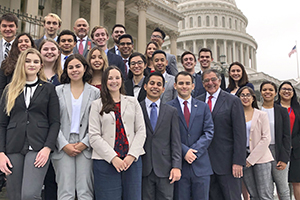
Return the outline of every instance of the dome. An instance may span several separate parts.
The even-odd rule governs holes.
[[[186,4],[201,3],[217,3],[230,4],[235,6],[236,8],[236,4],[235,0],[179,0],[178,3],[181,4],[181,3]]]

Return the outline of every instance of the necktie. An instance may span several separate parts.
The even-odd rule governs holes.
[[[183,102],[184,106],[184,116],[187,126],[188,127],[189,127],[190,113],[190,112],[187,105],[188,102],[186,101]]]
[[[155,129],[155,128],[157,121],[157,107],[156,103],[153,103],[149,106],[151,107],[150,118],[150,122],[153,129],[154,131]]]
[[[212,96],[213,95],[209,96],[207,104],[208,104],[210,111],[212,111],[212,100],[210,100],[214,97]]]
[[[83,41],[85,40],[81,39],[80,38],[80,42],[78,51],[82,56],[83,52]]]
[[[126,65],[128,60],[126,59],[124,59],[123,62],[124,62],[125,70],[125,76],[127,77],[128,72],[127,71],[127,65]]]
[[[5,42],[5,47],[6,45],[5,49],[4,58],[6,58],[7,57],[10,50],[10,46],[11,44],[9,42]]]

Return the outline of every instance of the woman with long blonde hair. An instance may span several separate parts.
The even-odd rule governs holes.
[[[42,67],[42,58],[39,52],[35,49],[30,48],[22,52],[19,57],[15,68],[11,83],[7,85],[4,91],[0,106],[0,170],[7,175],[7,191],[9,199],[15,199],[30,200],[40,198],[43,183],[49,164],[49,153],[55,149],[55,144],[60,125],[59,106],[58,98],[53,85],[46,82]]]

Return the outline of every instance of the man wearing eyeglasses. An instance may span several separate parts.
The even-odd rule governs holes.
[[[125,35],[120,36],[118,42],[118,48],[120,52],[121,56],[125,66],[125,76],[127,79],[129,72],[129,64],[128,60],[130,56],[132,53],[134,45],[133,42],[132,36],[128,34],[123,34]]]
[[[126,30],[125,26],[124,26],[121,24],[115,24],[113,28],[112,27],[112,31],[111,35],[114,41],[114,46],[110,49],[108,50],[112,53],[116,54],[120,56],[121,55],[117,45],[118,43],[119,37],[125,34],[126,34]]]
[[[242,104],[239,98],[220,89],[221,81],[221,75],[217,70],[209,68],[203,71],[202,74],[203,85],[206,91],[207,92],[196,98],[207,103],[211,111],[214,124],[214,137],[208,150],[213,171],[213,175],[211,175],[210,190],[210,200],[241,200],[241,181],[240,179],[243,175],[243,167],[246,161],[246,131],[245,118]]]
[[[167,61],[168,59],[168,64],[166,68],[167,73],[174,76],[178,73],[176,57],[174,55],[166,53]],[[157,43],[159,47],[160,51],[162,46],[162,45],[164,41],[165,35],[164,31],[157,27],[157,29],[156,27],[152,33],[151,37],[151,41],[153,41]]]
[[[44,29],[45,35],[43,36],[39,39],[35,40],[35,44],[37,48],[38,50],[40,45],[41,41],[47,38],[51,38],[57,41],[57,33],[60,27],[61,27],[62,21],[59,16],[53,13],[49,13],[46,17],[45,15],[43,22],[44,22]]]

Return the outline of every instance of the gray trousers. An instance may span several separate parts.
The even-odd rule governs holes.
[[[256,164],[248,168],[244,166],[243,175],[243,180],[250,195],[250,199],[253,200],[273,200],[273,184],[271,172],[271,162],[267,162],[269,163],[257,164]]]
[[[7,176],[7,188],[8,198],[11,200],[34,200],[41,199],[41,193],[44,180],[49,164],[49,158],[44,167],[40,168],[36,168],[34,165],[35,159],[38,153],[34,151],[29,151],[24,155],[20,153],[11,154],[7,154],[7,155],[11,162],[13,166],[12,170],[12,174]]]

